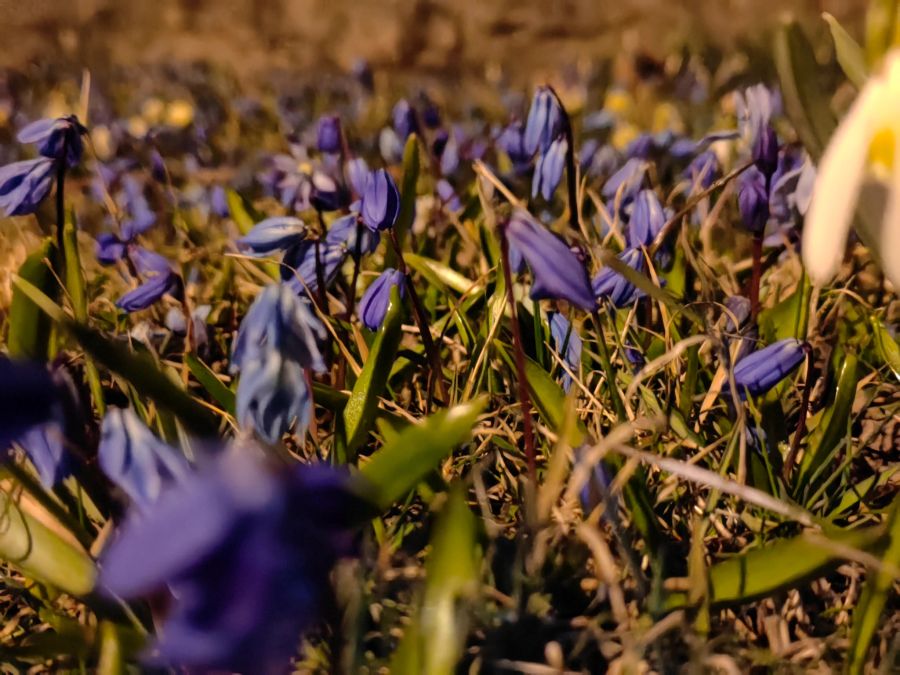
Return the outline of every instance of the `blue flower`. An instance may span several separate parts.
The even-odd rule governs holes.
[[[345,177],[353,192],[357,197],[361,197],[365,192],[367,180],[370,172],[367,164],[365,160],[361,158],[354,158],[346,161],[344,168]]]
[[[145,281],[119,298],[116,302],[117,306],[125,312],[130,313],[148,308],[157,302],[165,295],[176,297],[181,294],[181,280],[172,270],[166,272],[153,274]]]
[[[551,144],[560,134],[563,129],[563,114],[557,98],[549,87],[542,86],[537,88],[534,95],[526,122],[523,141],[525,151],[532,157],[538,150],[545,153]]]
[[[710,150],[707,150],[694,157],[682,173],[683,177],[690,182],[691,188],[700,191],[706,190],[711,186],[713,182],[719,178],[721,171],[719,162],[715,153]]]
[[[572,251],[562,240],[535,221],[529,213],[519,208],[513,214],[506,227],[505,233],[511,248],[515,248],[528,264],[532,272],[533,280],[531,295],[532,299],[564,299],[581,308],[590,311],[596,306],[585,267]]]
[[[527,150],[524,141],[524,126],[519,122],[513,122],[502,130],[496,140],[496,144],[498,148],[507,154],[513,166],[515,172],[519,174],[524,173],[530,165],[534,153]]]
[[[805,358],[807,347],[805,343],[795,338],[785,338],[762,349],[756,351],[738,361],[734,367],[734,379],[741,396],[757,396],[765,393],[795,370]]]
[[[364,326],[374,331],[380,327],[387,311],[390,300],[391,288],[396,286],[402,299],[405,295],[405,276],[400,272],[392,268],[387,268],[382,273],[368,288],[360,300],[357,311],[360,319]]]
[[[753,159],[757,167],[765,176],[770,177],[776,169],[779,149],[777,137],[771,126],[771,118],[780,112],[781,104],[780,97],[763,85],[759,84],[748,88],[736,97],[738,117],[742,133],[749,142]]]
[[[284,216],[268,218],[259,222],[245,235],[237,241],[238,246],[255,256],[266,256],[278,251],[283,251],[303,241],[306,237],[308,229],[304,222],[297,218]]]
[[[561,356],[571,371],[578,375],[581,367],[582,341],[578,332],[561,313],[554,312],[549,315],[550,330],[555,349]],[[566,371],[562,378],[562,385],[565,391],[569,392],[573,383],[573,377]]]
[[[540,156],[535,167],[532,183],[532,197],[536,197],[539,192],[546,201],[550,201],[561,180],[565,165],[565,160],[568,144],[565,138],[561,136],[553,141],[547,149]]]
[[[628,225],[627,237],[629,247],[635,248],[650,245],[662,229],[666,221],[666,214],[655,192],[649,189],[645,189],[638,193],[634,201]]]
[[[620,194],[620,210],[630,204],[640,190],[642,186],[647,169],[647,163],[637,158],[631,158],[620,169],[609,178],[603,186],[601,193],[605,200],[612,201]]]
[[[320,118],[317,130],[317,145],[319,152],[336,154],[341,152],[342,146],[340,117],[333,115],[325,115]]]
[[[81,136],[88,131],[80,123],[75,115],[70,115],[65,117],[39,120],[31,123],[22,129],[17,136],[18,142],[38,145],[38,151],[42,156],[55,160],[63,160],[61,156],[65,147],[65,160],[68,167],[74,167],[80,162],[83,152],[83,144]]]
[[[62,421],[63,414],[58,407],[53,416],[59,420],[33,427],[18,438],[17,442],[25,452],[37,471],[41,482],[46,488],[50,489],[60,483],[64,478],[70,474],[71,466],[71,458],[65,448],[65,436]]]
[[[392,118],[394,130],[402,142],[412,133],[419,133],[416,109],[411,106],[407,100],[401,99],[395,105],[392,111]]]
[[[595,297],[599,300],[606,299],[615,307],[620,308],[631,304],[644,294],[628,280],[610,267],[604,267],[593,279],[592,286]],[[644,266],[644,256],[640,249],[631,248],[625,250],[617,256],[622,262],[636,271],[643,272]]]
[[[100,466],[108,478],[126,493],[139,509],[146,510],[157,500],[164,487],[175,481],[185,479],[190,469],[183,456],[157,438],[143,423],[132,410],[111,407],[104,418],[101,429],[101,438],[97,452]]]
[[[366,186],[362,197],[361,212],[361,217],[364,224],[374,231],[384,230],[393,227],[399,214],[400,206],[400,196],[396,185],[388,172],[384,169],[380,169],[369,174],[366,181]]]
[[[458,195],[450,182],[445,179],[440,179],[436,184],[436,192],[442,204],[446,206],[451,211],[457,211],[462,208],[462,204]]]
[[[756,166],[752,166],[738,177],[738,202],[743,224],[750,231],[754,233],[762,233],[769,219],[769,198],[766,177]]]
[[[122,223],[121,232],[122,239],[126,242],[134,241],[138,235],[145,233],[156,223],[157,216],[150,208],[144,193],[143,185],[131,176],[126,175],[123,179],[122,184],[124,195],[124,205],[130,217]]]
[[[55,160],[41,157],[36,159],[19,161],[0,168],[0,206],[7,216],[26,215],[34,212],[52,188],[56,166]]]
[[[306,240],[289,249],[285,254],[281,270],[281,279],[292,288],[295,294],[302,295],[318,293],[319,288],[319,266],[321,266],[322,281],[326,287],[330,286],[336,278],[342,264],[349,253],[348,249],[342,244],[333,244],[327,240],[321,241]],[[361,244],[366,243],[363,238]]]
[[[360,225],[358,214],[353,213],[336,219],[332,223],[325,237],[326,244],[333,246],[342,246],[348,254],[356,256],[358,250],[360,255],[372,254],[377,249],[379,242],[379,236],[367,227]]]
[[[164,665],[190,671],[286,672],[303,632],[315,623],[330,595],[329,575],[337,559],[352,553],[352,525],[361,509],[346,487],[346,476],[332,468],[300,466],[278,475],[262,462],[255,447],[234,447],[165,493],[144,513],[128,519],[102,555],[99,585],[107,593],[130,601],[170,588],[173,601],[147,657],[150,665]]]
[[[274,284],[265,288],[250,307],[242,322],[233,346],[231,368],[242,371],[236,397],[236,411],[240,425],[253,428],[270,443],[276,443],[297,419],[295,433],[302,436],[311,414],[311,395],[304,370],[325,371],[325,362],[318,345],[326,338],[326,329],[310,308],[309,303],[295,294],[287,284]]]

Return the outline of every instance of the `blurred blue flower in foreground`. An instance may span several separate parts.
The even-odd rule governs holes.
[[[0,206],[7,216],[23,215],[33,213],[50,192],[61,161],[68,167],[75,166],[81,159],[83,152],[82,134],[87,132],[73,114],[67,117],[39,120],[28,125],[19,132],[17,139],[22,143],[37,144],[41,156],[35,159],[19,161],[0,168]]]
[[[551,336],[555,349],[569,368],[576,376],[580,374],[582,349],[582,341],[578,332],[560,312],[552,312],[549,317],[549,321]],[[569,392],[573,383],[573,377],[567,372],[563,372],[562,385],[565,391]]]
[[[303,221],[294,217],[283,216],[264,219],[258,223],[245,235],[237,240],[238,247],[255,256],[266,256],[278,251],[283,251],[303,241],[306,237],[308,229]]]
[[[592,279],[592,289],[597,300],[607,300],[617,309],[631,304],[645,294],[623,276],[610,267],[606,266]],[[638,272],[643,272],[645,263],[644,256],[640,249],[630,248],[619,254],[617,258],[629,267]]]
[[[337,559],[353,553],[352,524],[358,516],[358,505],[347,489],[345,475],[331,468],[302,466],[277,474],[253,454],[258,450],[251,445],[230,448],[202,470],[192,474],[163,494],[147,511],[127,521],[102,556],[99,586],[107,593],[126,599],[136,599],[169,588],[173,596],[172,605],[147,656],[148,663],[186,668],[191,671],[287,672],[290,658],[296,653],[302,633],[314,624],[331,596],[329,575]]]
[[[741,397],[746,395],[757,396],[765,393],[797,368],[805,358],[807,348],[804,342],[794,338],[786,338],[756,351],[738,361],[734,368],[734,379]]]
[[[124,491],[139,509],[146,510],[154,503],[168,484],[186,477],[190,469],[183,456],[155,436],[131,409],[111,407],[104,418],[101,429],[101,438],[97,452],[100,466],[109,479]]]
[[[532,197],[536,197],[540,193],[546,201],[550,201],[560,182],[565,168],[565,158],[568,146],[565,137],[561,136],[553,141],[547,149],[541,153],[535,167],[532,183]]]
[[[365,191],[362,196],[361,213],[361,218],[364,224],[374,231],[384,230],[393,227],[399,214],[400,206],[400,196],[396,185],[388,172],[384,169],[380,169],[369,174],[366,181]]]
[[[387,311],[390,300],[391,289],[396,286],[402,299],[405,294],[405,276],[399,271],[392,268],[387,268],[382,273],[368,288],[360,300],[357,310],[361,322],[370,330],[377,330],[383,322]]]
[[[296,420],[295,434],[302,437],[312,412],[311,395],[304,370],[325,371],[325,362],[318,345],[326,338],[326,330],[305,299],[299,297],[285,284],[274,284],[266,287],[258,296],[243,319],[233,346],[231,367],[233,371],[241,370],[236,399],[236,410],[239,424],[256,430],[259,435],[270,443],[276,443]]]
[[[533,280],[531,295],[532,299],[557,299],[566,300],[587,311],[593,310],[596,304],[585,267],[575,254],[561,239],[541,225],[527,212],[518,208],[513,214],[505,228],[505,233],[511,248],[515,249],[528,264],[532,272]]]
[[[532,156],[539,151],[546,152],[562,130],[563,120],[559,102],[550,88],[542,85],[535,92],[531,105],[526,123],[523,140],[523,145],[526,152]]]

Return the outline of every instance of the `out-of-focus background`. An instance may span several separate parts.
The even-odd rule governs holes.
[[[251,81],[261,73],[310,71],[335,72],[348,70],[357,59],[364,58],[383,72],[417,72],[443,76],[480,77],[487,73],[512,78],[539,77],[542,72],[570,66],[581,60],[610,55],[623,48],[660,57],[688,42],[727,50],[760,40],[785,12],[812,19],[827,10],[850,26],[859,25],[864,2],[854,0],[458,0],[3,0],[0,4],[0,67],[24,68],[36,62],[102,69],[117,66],[204,61],[213,63]]]

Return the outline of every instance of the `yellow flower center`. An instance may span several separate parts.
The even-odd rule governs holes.
[[[895,138],[894,131],[890,128],[882,128],[875,133],[870,142],[868,150],[868,158],[869,164],[876,176],[889,175],[894,165],[895,153]]]

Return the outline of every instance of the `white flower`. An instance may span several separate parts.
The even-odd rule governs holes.
[[[825,285],[837,272],[844,254],[847,237],[861,193],[868,213],[883,205],[880,226],[861,234],[881,263],[886,275],[896,288],[900,290],[900,48],[887,53],[881,72],[871,76],[833,135],[820,163],[803,232],[802,253],[804,264],[814,285]]]

